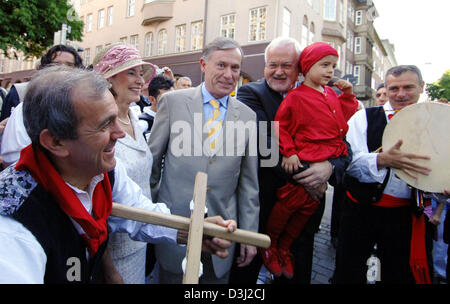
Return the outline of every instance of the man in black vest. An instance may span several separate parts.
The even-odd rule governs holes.
[[[260,206],[259,231],[265,234],[266,224],[272,208],[276,201],[276,190],[286,184],[287,177],[280,165],[278,147],[272,134],[271,124],[274,120],[277,111],[284,97],[290,89],[295,88],[299,75],[298,62],[301,50],[298,42],[294,38],[280,37],[275,39],[266,47],[265,60],[264,79],[240,87],[237,93],[237,98],[256,112],[257,116],[259,132],[259,163]],[[314,236],[319,227],[324,210],[325,200],[324,195],[327,188],[327,182],[333,172],[333,168],[343,171],[350,161],[350,157],[333,160],[333,165],[329,161],[311,164],[310,168],[292,177],[304,186],[312,196],[318,199],[322,198],[321,203],[306,225],[304,230],[290,248],[294,255],[295,265],[294,277],[289,280],[283,277],[276,279],[275,283],[297,283],[309,284],[311,279]],[[262,261],[259,255],[248,266],[241,263],[246,253],[236,250],[237,261],[233,266],[230,278],[230,283],[247,283],[254,284],[257,280]],[[268,148],[261,150],[261,145]],[[265,127],[261,122],[267,123]]]
[[[125,168],[114,155],[114,147],[117,139],[126,135],[117,123],[118,108],[109,89],[111,85],[95,72],[64,67],[50,67],[39,72],[29,84],[26,103],[24,103],[24,123],[33,144],[22,149],[19,161],[4,170],[0,174],[0,283],[82,283],[93,282],[101,264],[108,237],[108,232],[128,232],[132,238],[142,241],[179,243],[185,241],[186,235],[176,230],[109,216],[112,208],[112,201],[159,212],[170,213],[165,204],[154,204],[143,195],[139,187],[128,178]],[[230,242],[220,239],[204,240],[203,249],[225,258],[228,254],[225,249],[231,246]],[[236,223],[215,218],[215,222],[234,230]]]
[[[348,141],[351,145],[353,158],[344,181],[347,191],[346,207],[342,217],[336,259],[335,283],[365,284],[368,280],[381,281],[385,283],[427,283],[427,266],[424,238],[412,237],[418,231],[413,223],[418,223],[420,227],[425,228],[424,218],[418,209],[414,209],[415,204],[412,200],[412,189],[396,176],[390,168],[407,170],[411,175],[428,174],[430,169],[416,164],[415,159],[427,159],[427,156],[401,152],[401,140],[388,151],[381,150],[381,144],[384,128],[394,114],[409,105],[417,103],[424,87],[420,70],[414,66],[396,66],[387,71],[385,83],[389,100],[382,106],[360,110],[349,121]],[[376,259],[370,258],[376,244]],[[414,271],[420,269],[420,276]],[[416,260],[419,253],[421,258]]]

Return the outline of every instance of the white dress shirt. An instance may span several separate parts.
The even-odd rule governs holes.
[[[1,155],[6,166],[16,162],[19,158],[21,149],[31,144],[31,140],[27,133],[24,125],[23,116],[23,103],[21,102],[13,110],[4,130],[1,145]]]
[[[348,122],[349,128],[346,137],[347,141],[350,143],[353,154],[352,162],[347,169],[348,174],[356,178],[361,182],[370,183],[378,182],[382,184],[388,171],[387,168],[378,169],[377,162],[378,153],[369,153],[367,145],[367,130],[368,124],[365,109],[362,109],[353,115]],[[388,183],[384,191],[384,193],[400,198],[411,198],[411,191],[406,182],[403,181],[396,176],[391,169]],[[387,120],[389,114],[394,114],[395,112],[389,102],[386,102],[383,107]]]
[[[46,255],[40,244],[32,233],[21,224],[9,216],[0,215],[0,283],[43,283],[44,274],[45,276]],[[125,168],[119,159],[115,159],[117,160],[114,185],[112,192],[113,201],[122,204],[168,214],[171,212],[164,203],[155,204],[143,194],[139,186],[136,184],[127,176]],[[154,243],[167,242],[176,244],[177,230],[170,228],[148,224],[110,216],[108,219],[108,227],[110,232],[125,232],[129,234],[131,238],[136,240]],[[103,180],[103,173],[93,178],[87,192],[68,185],[73,189],[83,205],[89,213],[92,213],[92,195],[96,185]],[[84,233],[80,225],[73,221],[75,227],[80,234]]]

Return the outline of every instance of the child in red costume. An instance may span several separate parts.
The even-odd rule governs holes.
[[[280,122],[278,130],[280,149],[283,156],[282,167],[287,173],[292,174],[304,165],[300,162],[320,162],[348,154],[344,138],[348,129],[347,120],[356,112],[358,105],[351,84],[344,80],[339,80],[333,85],[343,92],[339,97],[332,88],[326,86],[332,79],[338,58],[338,52],[327,43],[313,43],[302,51],[299,62],[301,71],[306,80],[298,87],[290,91],[281,104],[276,114],[275,121]],[[266,268],[276,276],[283,275],[290,278],[294,275],[293,258],[289,250],[293,241],[298,237],[307,221],[317,208],[319,201],[312,198],[301,184],[288,183],[277,190],[278,201],[273,208],[267,224],[267,233],[271,238],[271,248],[262,250],[262,257]]]

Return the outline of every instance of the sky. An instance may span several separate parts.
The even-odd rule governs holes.
[[[431,83],[441,78],[445,71],[450,69],[450,0],[372,0],[380,16],[374,20],[374,24],[380,38],[389,40],[395,47],[395,53],[398,64],[413,64],[419,67],[422,72],[425,83]]]

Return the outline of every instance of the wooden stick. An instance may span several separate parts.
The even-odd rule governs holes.
[[[188,218],[176,215],[165,214],[158,212],[137,208],[116,203],[113,204],[111,215],[117,217],[168,227],[188,231],[190,223],[190,219]],[[204,234],[209,236],[222,238],[231,241],[239,243],[251,245],[263,248],[268,248],[270,245],[270,239],[267,235],[241,229],[237,229],[232,233],[228,232],[225,227],[205,221],[203,231]]]
[[[203,232],[203,227],[206,198],[207,174],[202,172],[198,172],[195,179],[193,199],[194,203],[194,210],[192,211],[187,244],[186,255],[186,260],[187,260],[185,273],[183,277],[183,284],[198,284],[199,278],[200,263],[202,246]]]

